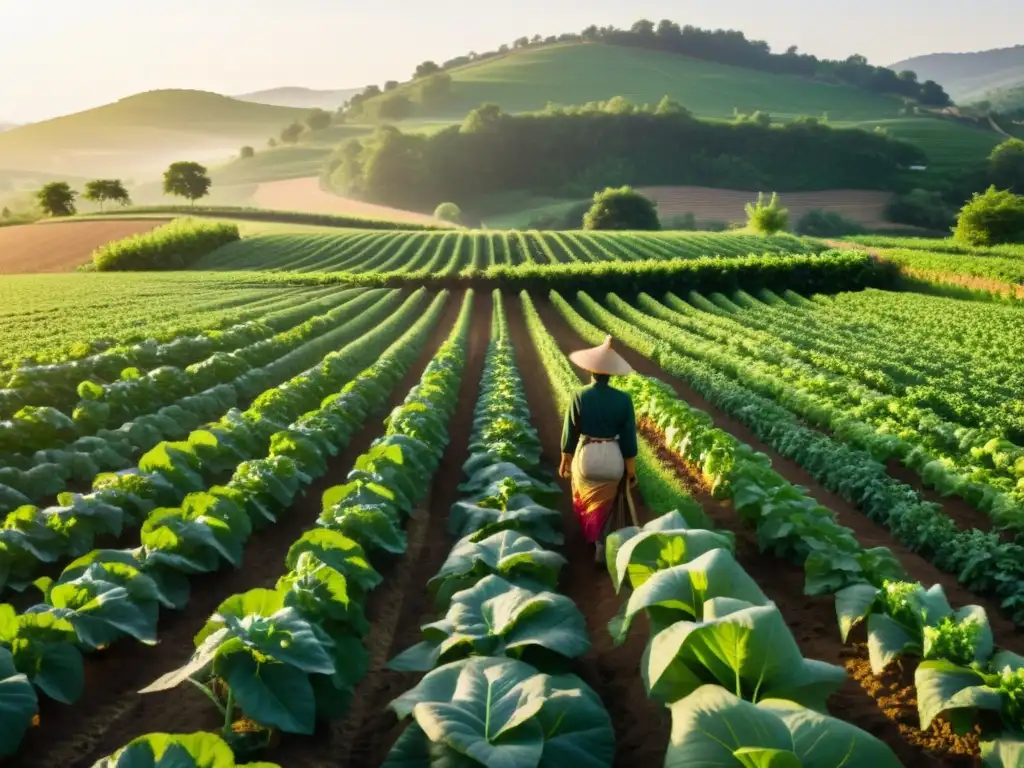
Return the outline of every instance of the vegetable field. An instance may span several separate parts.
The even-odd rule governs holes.
[[[215,251],[189,272],[17,276],[0,280],[0,766],[430,767],[871,766],[1024,768],[1024,317],[1019,305],[865,287],[880,269],[868,255],[831,253],[794,237],[650,233],[515,233],[454,231],[248,237]],[[610,335],[635,372],[612,383],[631,395],[640,433],[636,526],[613,532],[601,565],[578,533],[568,482],[556,477],[563,411],[583,379],[566,354]]]

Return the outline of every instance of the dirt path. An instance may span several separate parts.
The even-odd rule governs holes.
[[[737,559],[781,611],[805,657],[847,667],[851,679],[829,700],[831,714],[863,729],[890,745],[907,768],[930,768],[937,765],[960,766],[974,765],[973,758],[962,756],[938,757],[930,751],[938,745],[965,750],[977,750],[976,740],[957,741],[937,724],[927,734],[918,730],[916,704],[904,669],[878,679],[871,675],[865,644],[844,645],[839,638],[832,596],[804,596],[804,568],[759,551],[756,533],[742,524],[729,501],[715,500],[692,471],[660,445],[658,433],[644,424],[642,431],[656,447],[662,460],[672,465],[716,527],[735,534]],[[673,385],[682,399],[712,415],[715,425],[770,456],[775,469],[790,481],[809,488],[812,496],[839,513],[832,496],[797,466],[782,467],[789,462],[760,441],[742,425],[715,411],[708,403],[641,355],[620,346],[619,351],[640,374],[653,376]],[[547,327],[564,348],[586,346],[549,303],[538,301],[536,305]],[[871,523],[854,509],[847,514]],[[958,605],[949,586],[945,585],[948,595]],[[858,539],[867,546],[859,531]]]
[[[367,612],[372,628],[368,645],[371,650],[371,670],[357,688],[351,711],[333,727],[315,762],[301,762],[285,751],[273,757],[284,766],[346,766],[350,768],[377,768],[384,760],[394,741],[406,726],[406,722],[399,723],[387,706],[394,698],[413,687],[421,679],[421,674],[393,672],[385,668],[386,662],[420,640],[420,626],[438,618],[424,585],[439,569],[454,543],[447,531],[447,519],[451,507],[460,497],[458,486],[462,480],[462,467],[468,457],[468,444],[488,346],[491,315],[491,296],[485,292],[476,292],[467,357],[459,392],[458,405],[449,427],[450,440],[433,481],[429,495],[420,508],[421,515],[411,521],[408,530],[409,547],[404,555],[394,559],[390,569],[381,568],[385,581],[370,597]]]
[[[560,575],[559,591],[572,599],[584,614],[592,646],[590,652],[576,662],[574,670],[600,697],[610,715],[616,734],[616,766],[637,768],[662,765],[670,731],[668,711],[652,702],[646,696],[639,670],[647,637],[646,620],[635,625],[628,641],[618,648],[614,647],[606,625],[620,609],[623,598],[616,594],[605,569],[593,562],[593,549],[583,540],[572,512],[568,481],[559,479],[564,494],[560,505],[564,516],[565,543],[563,553],[569,562]],[[539,430],[546,465],[557,469],[560,453],[561,417],[556,408],[541,361],[530,339],[518,297],[509,295],[506,303],[511,335],[534,423]],[[580,344],[566,344],[564,335],[549,327],[564,352]],[[643,522],[653,517],[639,502],[637,511]]]
[[[0,275],[42,273],[68,272],[89,261],[94,250],[107,243],[151,230],[168,222],[164,219],[64,221],[57,223],[33,224],[5,227],[0,227]]]
[[[285,554],[304,531],[313,527],[321,509],[321,495],[326,489],[343,481],[355,461],[383,431],[380,420],[405,397],[452,328],[461,304],[461,293],[453,292],[443,315],[420,354],[388,400],[387,406],[371,416],[343,452],[329,462],[327,474],[313,483],[279,522],[253,535],[246,548],[242,568],[205,575],[191,581],[191,599],[182,613],[164,612],[160,620],[157,646],[149,647],[127,639],[109,649],[86,657],[85,696],[71,708],[43,699],[40,727],[29,732],[18,754],[20,768],[86,768],[143,733],[155,732],[192,732],[198,730],[219,730],[219,715],[208,700],[190,685],[159,694],[139,695],[136,691],[189,660],[194,647],[193,638],[224,598],[257,587],[272,588],[284,570]],[[312,764],[302,761],[300,751],[288,766]]]

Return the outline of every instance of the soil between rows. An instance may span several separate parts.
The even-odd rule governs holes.
[[[323,491],[343,481],[355,461],[384,430],[379,420],[403,400],[452,328],[461,305],[462,293],[453,292],[441,317],[409,371],[393,391],[385,408],[369,417],[344,451],[329,461],[327,473],[312,484],[279,522],[253,535],[247,544],[241,569],[217,572],[192,579],[190,600],[183,612],[164,611],[158,626],[159,644],[149,647],[128,639],[85,658],[85,695],[70,708],[41,697],[40,727],[29,731],[12,765],[21,768],[85,768],[141,735],[152,732],[189,732],[220,729],[220,716],[202,693],[187,684],[160,694],[139,695],[137,691],[188,660],[194,649],[193,638],[224,598],[257,587],[272,588],[284,570],[284,559],[292,543],[316,523]],[[298,761],[286,763],[289,767],[303,764]]]
[[[584,614],[592,649],[575,663],[574,670],[599,696],[610,715],[616,738],[615,766],[622,768],[658,768],[663,764],[670,728],[668,711],[647,698],[640,673],[640,665],[647,638],[646,621],[635,622],[628,641],[616,648],[607,629],[609,621],[618,613],[624,597],[616,594],[605,567],[594,562],[593,548],[585,542],[573,513],[569,481],[558,478],[564,493],[560,505],[564,521],[565,543],[562,551],[568,562],[559,579],[559,591],[572,599]],[[534,424],[538,429],[543,451],[543,461],[553,470],[557,469],[561,450],[562,415],[558,412],[539,356],[529,336],[520,301],[511,295],[506,299],[510,331]],[[653,516],[637,498],[637,514],[644,523]],[[560,339],[556,337],[565,352],[569,350]]]
[[[730,504],[716,501],[696,482],[694,474],[660,445],[656,434],[645,429],[663,461],[671,462],[715,525],[736,534],[737,559],[779,607],[805,657],[845,666],[852,678],[829,701],[831,714],[866,730],[890,745],[908,768],[942,765],[965,766],[977,764],[972,756],[943,754],[972,748],[971,739],[958,739],[937,723],[924,733],[917,728],[914,692],[903,675],[895,674],[904,684],[894,683],[891,671],[880,681],[870,674],[866,647],[861,643],[845,647],[840,641],[832,596],[811,597],[803,594],[803,568],[759,552],[755,534],[741,524]],[[616,349],[639,374],[658,378],[672,385],[681,399],[712,416],[715,425],[770,457],[774,469],[790,482],[807,488],[810,495],[837,514],[840,523],[849,526],[863,546],[887,546],[900,558],[911,577],[928,586],[940,582],[954,606],[976,603],[986,607],[998,644],[1013,649],[1021,643],[1012,625],[1001,617],[997,608],[963,589],[955,580],[897,542],[885,528],[873,522],[839,496],[828,491],[804,469],[759,440],[748,427],[721,412],[680,381],[668,375],[657,364],[621,344]],[[536,306],[547,328],[565,350],[587,346],[547,300],[535,296]]]

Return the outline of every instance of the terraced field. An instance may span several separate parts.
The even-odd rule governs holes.
[[[330,766],[683,766],[1024,766],[1024,385],[1020,368],[1024,322],[1020,306],[873,288],[893,275],[868,254],[836,254],[795,238],[714,235],[371,231],[255,237],[224,247],[189,273],[5,277],[0,352],[0,754],[11,766],[177,765]],[[631,395],[640,428],[636,525],[611,534],[605,564],[596,564],[572,514],[572,488],[556,475],[562,413],[582,380],[565,355],[610,335],[636,372],[613,383]]]

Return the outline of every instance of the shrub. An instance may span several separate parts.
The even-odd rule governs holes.
[[[789,210],[783,207],[777,193],[773,193],[771,198],[767,205],[764,201],[764,194],[759,192],[757,203],[748,203],[745,207],[747,218],[747,226],[757,233],[764,234],[773,234],[789,230]]]
[[[698,229],[695,214],[691,212],[688,212],[683,214],[671,217],[665,221],[663,229],[667,230],[686,231],[694,231]]]
[[[993,186],[983,193],[976,193],[960,211],[954,231],[954,238],[965,245],[975,247],[1024,242],[1024,196],[1015,195],[1008,191],[999,191]]]
[[[916,188],[906,194],[893,197],[886,206],[884,215],[888,221],[933,230],[947,230],[953,222],[954,211],[944,202],[941,193]]]
[[[865,228],[859,223],[836,212],[819,209],[813,209],[804,214],[797,223],[796,230],[798,234],[816,237],[831,237],[862,234]]]
[[[241,147],[240,152],[240,159],[246,159],[254,157],[255,153],[255,149],[251,146],[246,145]]]
[[[452,223],[460,223],[462,216],[462,212],[459,206],[451,202],[443,202],[436,207],[434,214],[434,218]]]
[[[240,236],[237,224],[207,222],[186,218],[173,221],[150,232],[137,235],[102,246],[93,253],[93,262],[97,271],[127,271],[178,270],[187,268],[204,256],[225,244],[238,240]]]
[[[661,229],[655,202],[628,186],[617,188],[609,188],[594,194],[593,203],[583,218],[583,228],[589,230],[657,230]]]
[[[992,152],[989,158],[989,173],[994,184],[1001,188],[1010,190],[1019,194],[1024,194],[1024,140],[1017,138],[1010,138],[998,145]]]

